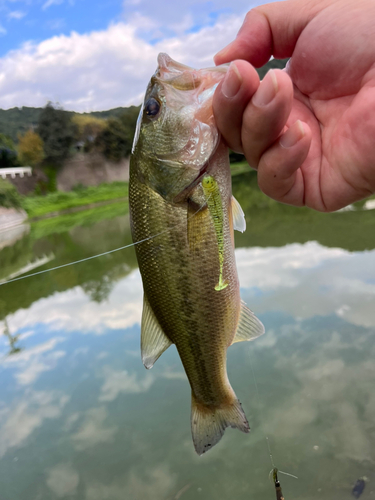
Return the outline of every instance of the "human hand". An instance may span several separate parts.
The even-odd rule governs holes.
[[[258,170],[258,183],[264,193],[281,202],[298,206],[305,205],[320,211],[333,211],[375,193],[375,4],[374,0],[286,0],[257,7],[248,13],[236,39],[215,56],[215,64],[233,61],[225,79],[215,93],[213,105],[217,125],[230,148],[245,155],[250,165]],[[277,58],[291,57],[286,70],[271,70],[261,82],[253,66],[259,67],[266,63],[272,55]]]

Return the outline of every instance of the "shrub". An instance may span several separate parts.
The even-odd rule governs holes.
[[[21,201],[21,197],[16,188],[8,181],[0,178],[0,206],[7,208],[16,208],[18,209],[22,207]]]

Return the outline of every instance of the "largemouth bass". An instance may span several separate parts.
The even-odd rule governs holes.
[[[249,425],[241,406],[228,380],[226,366],[226,352],[231,343],[253,339],[264,333],[264,326],[240,300],[239,285],[235,262],[233,229],[245,230],[245,221],[241,207],[232,196],[228,149],[218,133],[213,116],[212,101],[214,90],[225,75],[227,66],[196,70],[178,63],[165,54],[159,54],[158,67],[148,86],[138,121],[130,164],[129,198],[133,241],[137,242],[136,251],[144,289],[144,299],[141,329],[141,350],[143,363],[148,370],[171,344],[175,344],[191,386],[192,396],[191,428],[195,450],[200,455],[210,449],[221,439],[226,427],[238,428],[245,433],[249,432]]]

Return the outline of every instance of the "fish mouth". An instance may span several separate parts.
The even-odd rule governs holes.
[[[205,86],[207,88],[211,87],[219,82],[227,72],[229,64],[225,64],[218,66],[210,67],[203,70],[197,70],[174,60],[167,53],[160,53],[158,56],[158,68],[155,75],[157,79],[172,86],[177,90],[194,90],[201,86],[205,80],[209,80]]]
[[[212,149],[208,158],[200,167],[196,164],[197,175],[192,182],[173,198],[173,203],[178,204],[187,200],[192,190],[198,185],[202,178],[211,168],[211,160],[217,149],[220,142],[220,135],[216,127],[212,118],[213,114],[212,109],[212,99],[217,86],[223,79],[228,70],[229,64],[201,69],[197,70],[174,60],[166,53],[160,53],[158,56],[158,67],[154,76],[155,80],[159,81],[163,86],[170,86],[174,89],[180,91],[186,91],[194,95],[199,107],[195,116],[196,120],[206,126],[211,127],[212,133]],[[188,164],[190,160],[186,157]]]
[[[174,197],[173,202],[175,204],[179,204],[187,201],[192,190],[199,184],[201,180],[210,170],[211,164],[211,160],[215,153],[217,149],[220,142],[220,137],[219,135],[216,145],[211,154],[208,160],[204,163],[199,172],[196,178],[185,188],[177,195]]]

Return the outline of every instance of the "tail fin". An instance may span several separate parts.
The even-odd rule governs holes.
[[[192,398],[192,404],[191,425],[193,441],[195,449],[198,455],[202,455],[218,443],[227,427],[237,428],[247,434],[250,430],[248,422],[241,405],[238,399],[234,398],[233,402],[219,407],[207,407],[197,402],[193,393]]]

